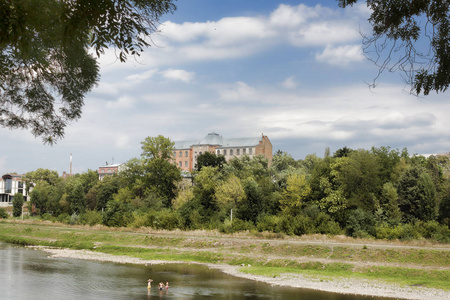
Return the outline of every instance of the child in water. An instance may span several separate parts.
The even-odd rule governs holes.
[[[166,291],[169,289],[169,283],[170,282],[166,281],[166,287],[165,285]]]

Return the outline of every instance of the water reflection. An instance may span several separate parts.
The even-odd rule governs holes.
[[[147,266],[126,265],[60,258],[49,258],[47,254],[41,251],[0,243],[0,299],[134,299],[226,299],[230,300],[253,299],[278,299],[289,300],[293,299],[312,300],[345,300],[386,299],[369,297],[353,296],[319,292],[309,290],[272,286],[261,283],[229,276],[218,271],[195,265],[169,265]],[[170,282],[170,289],[158,291],[158,282]],[[147,289],[147,281],[149,278],[153,279],[151,291]]]

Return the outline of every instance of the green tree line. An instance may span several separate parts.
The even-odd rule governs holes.
[[[263,156],[234,158],[227,162],[209,153],[200,158],[191,178],[183,178],[181,172],[171,160],[174,143],[162,136],[146,138],[142,143],[142,155],[127,162],[124,171],[100,180],[95,170],[63,179],[53,171],[40,169],[30,172],[26,176],[33,188],[30,194],[33,211],[42,217],[75,224],[140,227],[145,226],[161,229],[216,229],[226,233],[245,230],[266,231],[291,235],[316,234],[346,235],[356,237],[391,239],[413,239],[428,238],[444,242],[450,242],[450,203],[449,158],[445,156],[429,156],[409,155],[405,148],[401,151],[387,147],[373,148],[369,150],[341,148],[332,155],[328,148],[322,159],[313,153],[298,161],[282,150],[275,153],[271,165]]]

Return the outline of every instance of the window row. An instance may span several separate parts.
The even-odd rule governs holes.
[[[241,155],[241,149],[242,151],[242,155],[247,155],[245,154],[252,155],[253,153],[253,148],[245,148],[239,149],[240,148],[236,149],[229,149],[229,152],[227,152],[227,149],[223,149],[223,150],[218,149],[217,152],[218,155],[222,155],[226,156],[228,153],[230,156],[237,155]],[[248,154],[247,152],[248,149]]]
[[[182,160],[181,162],[180,160],[178,164],[180,169],[181,167],[182,169],[183,164]],[[189,164],[188,161],[185,161],[184,164],[185,167],[188,167]]]
[[[184,157],[189,157],[189,151],[184,151]],[[178,157],[180,157],[180,158],[183,157],[183,151],[179,151],[178,155],[179,153]],[[176,158],[177,157],[177,153],[175,150],[173,153],[174,158]]]

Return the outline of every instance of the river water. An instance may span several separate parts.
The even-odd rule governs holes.
[[[238,300],[244,299],[321,300],[364,300],[387,299],[383,298],[342,295],[302,289],[279,287],[230,276],[216,270],[211,270],[203,266],[189,265],[163,265],[147,266],[90,261],[64,258],[50,258],[47,253],[37,250],[0,243],[0,299],[31,299],[36,300],[43,299],[47,300],[72,299],[207,299],[213,300],[217,299]],[[169,281],[170,288],[161,292],[157,289],[157,283]],[[153,281],[151,290],[147,291],[147,281],[150,277]]]

